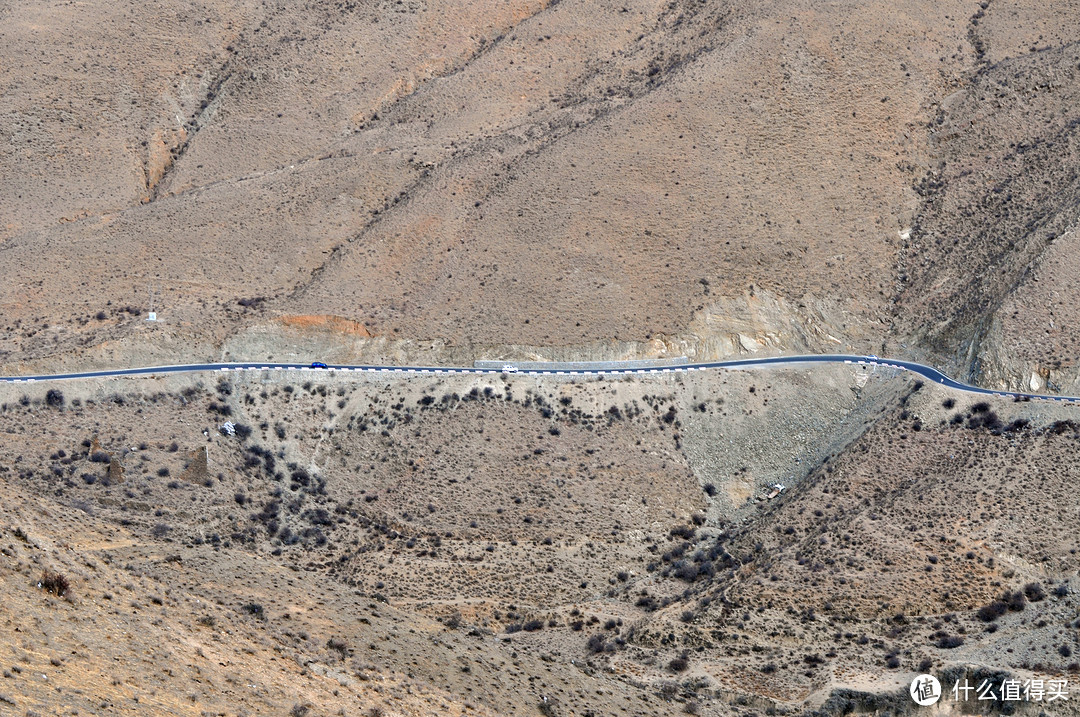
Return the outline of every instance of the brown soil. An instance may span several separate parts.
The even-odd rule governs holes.
[[[306,10],[219,4],[204,9],[26,5],[5,10],[2,117],[4,177],[0,177],[4,331],[0,359],[8,366],[127,363],[145,355],[217,357],[224,342],[280,316],[336,315],[385,340],[463,347],[578,347],[694,336],[716,353],[745,350],[739,342],[708,344],[729,327],[705,318],[719,305],[764,293],[784,307],[771,326],[798,324],[824,303],[836,319],[804,348],[829,351],[838,345],[919,355],[989,383],[1018,383],[1069,360],[1076,338],[1068,321],[1013,360],[996,349],[1035,264],[1049,276],[1063,259],[1047,250],[1047,235],[1064,236],[1075,186],[1076,14],[1035,3],[910,3],[880,8],[816,3],[596,4],[482,1],[452,6],[419,2],[317,5]],[[164,326],[144,325],[151,288]],[[781,337],[768,348],[802,348],[804,342]],[[253,347],[231,356],[265,360]],[[1051,382],[1070,385],[1074,371]]]
[[[1070,676],[1078,643],[1075,585],[1078,575],[1072,456],[1079,436],[1070,409],[1045,403],[975,402],[953,393],[852,367],[822,367],[805,371],[730,372],[617,381],[454,376],[392,381],[378,376],[248,371],[212,380],[179,376],[66,384],[62,405],[46,405],[44,387],[7,387],[0,417],[0,483],[5,489],[5,615],[11,653],[1,695],[21,709],[50,712],[69,707],[98,714],[219,712],[284,710],[310,703],[313,715],[383,707],[390,715],[452,710],[469,714],[608,714],[625,708],[639,714],[800,712],[832,699],[905,705],[907,676],[927,668],[943,676],[972,663],[1021,675]],[[984,621],[978,611],[1010,591],[1027,591],[1012,610]],[[72,585],[64,597],[36,586],[45,570],[62,572]],[[824,452],[795,458],[785,446],[801,434]],[[714,458],[730,440],[743,460],[729,464]],[[770,482],[788,485],[781,497],[765,500]],[[217,431],[227,417],[239,427],[235,437]],[[792,400],[808,394],[817,398],[791,412]]]
[[[1018,0],[901,0],[891,3],[515,0],[193,4],[7,2],[0,17],[0,374],[219,360],[466,365],[475,360],[579,360],[850,351],[915,357],[980,385],[1080,394],[1076,208],[1080,202],[1080,14],[1074,4]],[[1072,701],[1021,705],[1017,714],[1076,715],[1080,646],[1076,407],[1043,401],[977,400],[879,368],[842,365],[619,378],[260,371],[0,386],[0,713],[11,714],[718,715],[910,714],[907,686],[917,672],[973,681],[1002,675],[1071,680]]]
[[[320,316],[305,315],[307,316],[284,316],[279,319],[282,325],[292,329],[309,330],[318,330],[360,337],[370,337],[370,333],[360,323],[337,316],[318,315]]]

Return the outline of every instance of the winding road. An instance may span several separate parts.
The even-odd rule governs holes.
[[[786,366],[811,363],[840,363],[903,369],[917,374],[925,379],[947,387],[975,394],[1017,399],[1034,399],[1068,403],[1080,403],[1080,397],[1034,394],[988,389],[966,384],[951,378],[932,367],[910,361],[855,355],[794,355],[695,363],[645,368],[601,368],[572,370],[550,369],[516,369],[514,373],[524,375],[578,375],[611,376],[684,372],[718,369],[744,369],[769,366]],[[314,368],[309,364],[287,363],[242,362],[238,363],[209,363],[131,368],[55,374],[0,377],[0,382],[15,383],[37,383],[92,378],[152,375],[172,373],[301,370],[313,373],[326,371],[407,374],[499,374],[505,372],[500,368],[376,366],[358,365],[329,365],[325,368]]]

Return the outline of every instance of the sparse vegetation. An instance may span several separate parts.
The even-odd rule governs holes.
[[[1047,597],[1045,590],[1041,584],[1036,582],[1032,582],[1025,585],[1023,589],[1024,596],[1030,603],[1035,603],[1043,601]]]
[[[0,583],[5,589],[1,710],[17,714],[457,714],[829,716],[912,713],[906,689],[915,670],[953,679],[1075,677],[1078,638],[1077,406],[1004,392],[1075,393],[1080,381],[1080,241],[1075,228],[1080,196],[1080,17],[1073,3],[706,3],[482,2],[162,3],[6,3],[3,10],[0,354],[8,375],[211,360],[252,368],[0,384]],[[886,355],[880,360],[595,375],[499,370],[504,355],[523,361],[692,356],[691,360],[830,353]],[[498,356],[491,373],[304,370],[309,361],[457,366]],[[976,395],[889,364],[910,357],[993,389]],[[41,580],[44,568],[72,581],[62,598]],[[1015,711],[1076,711],[1044,700]]]
[[[977,612],[977,617],[984,622],[991,622],[1005,614],[1008,610],[1008,606],[1004,601],[996,600],[980,608]]]
[[[59,572],[46,570],[42,574],[39,581],[39,586],[47,592],[62,598],[69,593],[70,584],[66,576]]]
[[[265,617],[265,612],[263,606],[258,603],[247,603],[241,607],[241,611],[247,614],[261,619]]]
[[[676,673],[685,672],[689,667],[689,658],[684,654],[672,659],[668,663],[668,669]]]
[[[40,477],[21,465],[27,485],[66,490],[63,506],[85,505],[98,520],[117,521],[130,535],[162,541],[156,565],[182,576],[208,560],[251,554],[298,569],[252,579],[279,581],[270,598],[209,614],[210,600],[188,619],[207,637],[268,629],[325,662],[351,661],[383,645],[364,636],[369,624],[318,638],[299,610],[266,604],[286,580],[325,579],[320,591],[342,587],[368,624],[383,604],[398,606],[420,583],[481,598],[443,617],[443,641],[472,640],[503,630],[497,642],[523,655],[569,635],[581,640],[576,660],[597,669],[615,659],[640,663],[647,674],[668,674],[671,692],[655,677],[654,689],[686,706],[697,692],[690,638],[706,634],[705,659],[725,661],[722,646],[736,633],[760,678],[779,684],[812,682],[834,666],[864,663],[864,669],[901,670],[927,666],[926,652],[948,658],[1025,618],[999,619],[1040,599],[1053,603],[1070,598],[1064,580],[1026,584],[994,562],[993,550],[922,524],[965,525],[939,516],[951,506],[940,497],[914,502],[937,485],[914,470],[902,499],[864,501],[846,489],[853,481],[888,496],[894,488],[872,471],[901,470],[914,425],[931,410],[911,400],[892,414],[909,438],[871,434],[851,448],[830,457],[784,500],[761,504],[768,508],[740,525],[724,518],[728,490],[707,490],[672,451],[669,397],[620,397],[617,415],[606,402],[576,392],[570,404],[533,392],[506,399],[506,390],[408,394],[392,388],[358,395],[314,383],[287,400],[282,386],[253,391],[235,379],[176,405],[242,402],[252,427],[245,442],[219,436],[208,422],[211,463],[203,466],[196,448],[208,438],[179,425],[160,439],[137,427],[154,404],[132,395],[108,401],[109,425],[124,426],[114,416],[131,415],[133,424],[48,449]],[[912,610],[892,608],[864,631],[845,632],[844,609],[867,598],[866,577],[934,587],[911,591]],[[184,604],[160,585],[144,585],[146,569],[133,560],[130,611],[164,616],[184,611]],[[521,605],[499,574],[523,576],[567,594],[568,602],[542,611]],[[996,490],[993,445],[964,449],[965,443],[949,449],[984,473],[983,489]],[[886,520],[919,549],[884,554],[866,535]],[[771,649],[762,636],[795,626],[809,637],[793,659]],[[118,481],[85,472],[98,450],[125,468]],[[1073,445],[1071,429],[1055,433],[1035,425],[1008,439],[1022,449],[1029,435]],[[1059,638],[1045,647],[1044,663],[1065,665],[1071,645]],[[923,452],[955,428],[926,421]],[[769,602],[793,588],[805,604],[791,610]],[[735,405],[711,403],[692,420],[712,420]],[[599,593],[616,609],[599,614],[581,607]],[[454,669],[463,676],[484,674],[483,663],[470,660]],[[519,421],[514,432],[499,436],[487,427],[497,421]],[[632,462],[608,450],[615,443],[635,445]],[[326,417],[348,395],[348,403],[329,432]],[[965,441],[990,442],[999,439],[987,430],[972,436],[962,429]],[[755,402],[778,392],[776,386],[756,386]],[[740,461],[733,470],[740,479],[755,470]],[[624,503],[648,516],[627,521]],[[1028,608],[1030,625],[1049,624]],[[288,406],[289,428],[274,420]],[[421,639],[399,628],[396,640]],[[541,409],[560,405],[558,414],[545,417]],[[74,418],[72,411],[53,412],[54,419]],[[969,619],[991,618],[973,631]],[[480,581],[465,579],[475,569],[486,577]],[[110,595],[102,603],[126,605]],[[376,670],[360,670],[370,683]],[[651,475],[668,476],[659,487]],[[728,624],[716,627],[722,610]]]

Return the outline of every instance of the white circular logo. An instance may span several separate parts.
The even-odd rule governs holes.
[[[941,687],[939,682],[934,676],[926,674],[920,674],[912,681],[909,692],[913,700],[920,706],[929,706],[938,702],[941,696]]]

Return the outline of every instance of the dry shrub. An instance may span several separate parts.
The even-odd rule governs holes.
[[[39,584],[40,587],[48,592],[57,596],[62,597],[67,594],[70,588],[70,584],[66,576],[58,572],[45,570],[42,574]]]

